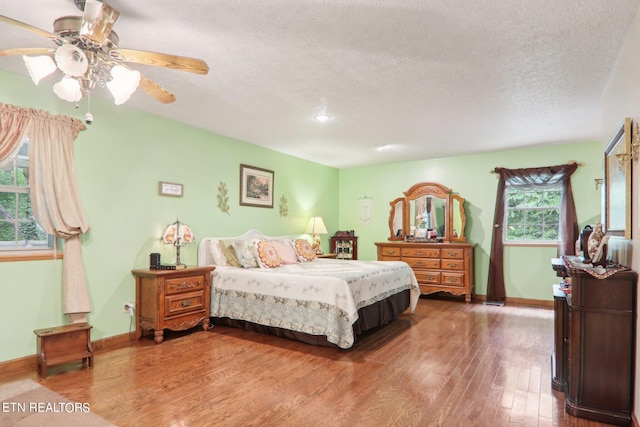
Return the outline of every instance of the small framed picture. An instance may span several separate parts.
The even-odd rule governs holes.
[[[183,185],[181,184],[165,182],[159,181],[159,194],[164,196],[181,197],[183,196]]]
[[[274,175],[273,171],[252,166],[240,164],[240,205],[260,207],[273,208]]]

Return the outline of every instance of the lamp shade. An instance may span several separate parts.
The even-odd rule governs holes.
[[[89,63],[88,58],[82,50],[76,46],[68,44],[64,44],[58,48],[55,53],[55,58],[57,66],[65,75],[75,77],[83,76],[87,71]]]
[[[172,244],[176,249],[176,268],[186,268],[186,265],[180,261],[180,247],[194,242],[194,236],[189,226],[181,222],[177,219],[174,223],[169,224],[166,228],[161,238],[161,241],[166,244]]]
[[[163,234],[161,239],[163,243],[168,244],[172,244],[175,246],[183,246],[187,244],[193,243],[194,239],[194,235],[188,225],[181,223],[178,219],[173,223],[168,225],[165,230]]]
[[[322,218],[320,217],[311,217],[307,226],[305,233],[316,234],[327,234],[328,232]]]
[[[32,57],[24,55],[23,58],[26,67],[33,82],[37,85],[41,79],[49,75],[54,72],[57,68],[55,63],[51,57],[46,55],[42,56],[38,56]]]
[[[65,76],[62,80],[54,85],[54,93],[60,98],[69,102],[76,102],[82,99],[83,95],[81,90],[80,83],[76,79]]]
[[[139,84],[142,75],[137,70],[131,70],[119,65],[115,65],[111,70],[111,74],[112,80],[106,83],[108,89],[114,97],[115,104],[120,105],[127,101],[136,90]]]

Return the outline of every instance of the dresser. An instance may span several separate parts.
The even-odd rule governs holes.
[[[189,267],[181,270],[132,270],[136,280],[136,338],[142,338],[143,332],[153,330],[155,341],[159,344],[164,340],[164,329],[176,330],[185,330],[200,324],[204,330],[208,330],[210,311],[210,299],[211,273],[215,267]]]
[[[474,245],[467,243],[423,243],[413,242],[392,241],[388,242],[377,242],[377,259],[383,261],[403,261],[409,264],[413,270],[416,277],[422,294],[428,294],[438,292],[445,292],[458,296],[464,296],[466,302],[470,302],[475,294],[474,273]]]
[[[565,411],[572,415],[615,425],[632,425],[633,394],[635,363],[636,280],[636,274],[631,271],[618,272],[605,278],[597,278],[583,270],[571,268],[562,269],[556,259],[553,265],[555,270],[570,280],[571,290],[564,293],[557,284],[553,286],[555,318],[552,388],[565,392]]]

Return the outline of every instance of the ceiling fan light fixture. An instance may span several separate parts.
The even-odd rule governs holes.
[[[71,102],[76,102],[82,99],[83,96],[80,84],[77,79],[65,76],[62,80],[54,85],[53,89],[55,94],[60,98],[66,101]]]
[[[58,68],[66,75],[76,77],[83,76],[87,71],[89,63],[88,59],[84,52],[78,47],[68,44],[64,44],[57,49],[55,53],[55,58]]]
[[[136,90],[140,82],[141,75],[138,71],[129,69],[120,65],[116,65],[111,70],[111,74],[112,80],[106,83],[108,89],[114,97],[115,104],[120,105],[129,100],[131,96]]]
[[[32,57],[23,55],[23,59],[25,63],[25,65],[34,84],[38,85],[41,79],[53,73],[57,68],[55,63],[51,57],[46,55],[42,56],[36,56]]]

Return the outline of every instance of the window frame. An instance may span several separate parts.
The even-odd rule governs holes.
[[[0,243],[0,262],[13,261],[24,261],[54,259],[62,259],[63,257],[59,245],[59,240],[55,235],[47,234],[47,243],[40,248],[32,247],[21,249],[13,245],[4,245]],[[31,195],[31,186],[24,187],[16,186],[14,180],[14,185],[0,185],[0,190],[5,193],[24,194]],[[28,151],[29,136],[24,137],[19,149],[15,156],[16,158],[13,162],[12,168],[15,173],[15,168],[18,167],[19,160],[29,162],[28,154],[20,154],[26,143]]]
[[[562,215],[561,212],[562,206],[561,202],[563,194],[563,187],[562,183],[557,183],[552,185],[530,186],[523,188],[519,188],[517,186],[506,184],[505,188],[504,205],[504,212],[502,236],[502,242],[504,246],[518,246],[525,247],[529,246],[546,247],[557,247],[560,240],[560,228]],[[508,219],[509,211],[515,210],[508,207],[509,201],[509,192],[514,190],[524,193],[535,191],[542,191],[557,190],[560,195],[557,206],[558,212],[558,238],[553,240],[540,239],[532,240],[521,239],[517,240],[511,240],[507,239],[507,232],[509,224]],[[541,210],[550,208],[548,207],[542,207],[540,208],[534,208]],[[522,211],[531,210],[526,208],[524,209],[517,209]]]

